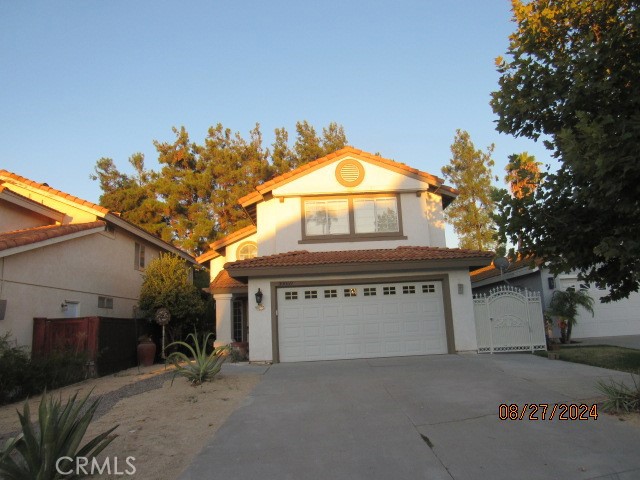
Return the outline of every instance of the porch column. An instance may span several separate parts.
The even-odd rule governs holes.
[[[233,342],[233,337],[232,330],[233,324],[232,320],[233,304],[233,294],[214,294],[214,299],[216,303],[216,340],[214,344],[215,347],[229,344]]]

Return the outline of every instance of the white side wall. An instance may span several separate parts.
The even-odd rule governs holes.
[[[594,316],[580,307],[576,325],[572,328],[572,339],[607,336],[632,335],[640,335],[640,293],[632,293],[629,298],[605,304],[600,302],[600,298],[607,294],[607,290],[600,290],[593,285],[587,291],[594,300]],[[556,289],[563,290],[572,285],[579,289],[580,283],[575,275],[560,275],[556,281]],[[552,298],[549,294],[548,301]]]
[[[65,301],[79,302],[78,316],[102,315],[110,317],[133,318],[133,307],[137,305],[143,272],[134,269],[135,237],[119,230],[114,233],[98,233],[40,248],[0,259],[0,299],[7,299],[7,308],[4,320],[0,320],[0,336],[9,331],[19,344],[30,346],[32,342],[33,317],[61,318],[66,314],[60,305]],[[145,244],[146,265],[160,254],[159,249],[149,244]],[[113,309],[98,308],[98,296],[113,297]]]
[[[367,273],[358,275],[349,275],[320,277],[275,277],[249,280],[249,306],[248,310],[249,332],[250,360],[258,362],[264,361],[269,362],[273,361],[272,334],[272,304],[275,300],[271,293],[271,282],[277,282],[319,280],[334,280],[337,284],[361,278],[371,278],[375,276]],[[455,270],[453,271],[438,271],[412,272],[403,274],[387,275],[380,278],[380,282],[389,281],[396,277],[423,275],[435,276],[449,274],[450,293],[456,351],[476,351],[477,347],[471,288],[469,275],[467,270]],[[255,308],[255,303],[251,298],[252,292],[256,292],[259,288],[264,292],[263,304],[265,308],[261,310]],[[463,294],[458,294],[458,284],[463,284]]]

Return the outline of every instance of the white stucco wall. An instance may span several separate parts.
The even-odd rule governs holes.
[[[401,274],[385,275],[381,278],[381,282],[390,281],[394,278],[421,275],[437,276],[447,274],[449,275],[450,294],[455,342],[455,348],[457,352],[476,351],[477,347],[470,280],[468,270],[408,272]],[[278,282],[316,280],[320,277],[303,276],[305,277],[279,277],[255,279],[250,279],[248,292],[255,292],[260,288],[264,294],[263,300],[264,310],[258,310],[250,297],[248,312],[249,330],[250,360],[256,362],[273,361],[272,324],[272,304],[275,300],[271,293],[271,282]],[[321,281],[330,280],[341,283],[362,278],[371,278],[378,275],[366,274],[359,275],[323,276]],[[458,283],[463,285],[463,294],[458,294]]]
[[[399,246],[423,246],[446,247],[442,208],[439,196],[425,193],[418,196],[414,193],[405,193],[400,195],[400,204],[402,215],[403,234],[407,239],[367,240],[350,239],[342,242],[312,243],[302,243],[302,203],[299,197],[279,199],[275,198],[259,203],[257,207],[258,223],[258,231],[257,236],[259,255],[268,255],[299,250],[315,251],[376,249],[395,248]]]
[[[61,318],[66,314],[60,305],[65,301],[78,302],[79,316],[99,315],[112,317],[133,318],[133,307],[137,304],[143,272],[134,269],[135,237],[117,229],[115,233],[98,233],[13,255],[0,259],[0,298],[7,300],[7,308],[4,320],[0,320],[0,335],[10,331],[20,344],[30,346],[32,342],[33,317]],[[145,244],[146,265],[159,255],[159,249],[149,244]],[[113,309],[98,309],[98,296],[113,297]]]
[[[599,299],[607,294],[607,290],[599,290],[595,285],[591,285],[587,292],[594,300],[593,308],[594,312],[593,316],[588,312],[579,307],[578,312],[577,324],[572,328],[572,339],[593,337],[628,335],[640,335],[640,293],[632,293],[629,298],[609,303],[601,303]],[[575,285],[577,289],[582,282],[578,281],[576,275],[559,275],[556,280],[556,290],[565,290],[568,286]],[[551,302],[551,293],[544,299]]]

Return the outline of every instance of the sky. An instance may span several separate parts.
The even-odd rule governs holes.
[[[202,143],[209,127],[219,123],[245,136],[259,122],[266,147],[272,143],[274,128],[285,127],[293,140],[296,121],[307,120],[319,131],[333,121],[343,125],[350,145],[437,175],[450,159],[450,147],[457,129],[468,130],[477,149],[494,144],[495,173],[502,180],[508,155],[526,151],[554,169],[554,162],[542,144],[497,133],[489,94],[498,88],[495,58],[506,53],[509,35],[514,31],[509,0],[410,1],[290,0],[253,1],[73,0],[15,2],[0,0],[0,167],[98,204],[100,193],[98,183],[89,179],[98,158],[111,157],[121,171],[130,172],[127,160],[135,151],[144,153],[147,168],[158,168],[153,140],[173,142],[172,127],[185,126],[193,142]],[[447,234],[449,247],[457,243],[449,227]]]

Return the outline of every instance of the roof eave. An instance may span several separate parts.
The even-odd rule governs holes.
[[[168,243],[139,227],[133,224],[110,212],[104,218],[111,223],[148,242],[164,250],[177,255],[192,264],[197,264],[196,259],[187,253]]]
[[[79,231],[63,235],[34,242],[29,244],[5,249],[0,251],[0,258],[7,257],[32,250],[41,248],[86,236],[105,231],[106,225],[102,225],[94,228]]]
[[[408,260],[369,262],[357,262],[326,264],[275,266],[261,266],[257,267],[247,266],[233,266],[229,263],[224,266],[231,277],[246,282],[246,278],[254,278],[278,276],[293,276],[315,274],[373,273],[382,273],[450,269],[467,269],[485,266],[491,263],[491,258],[483,257],[470,257],[461,259]]]

